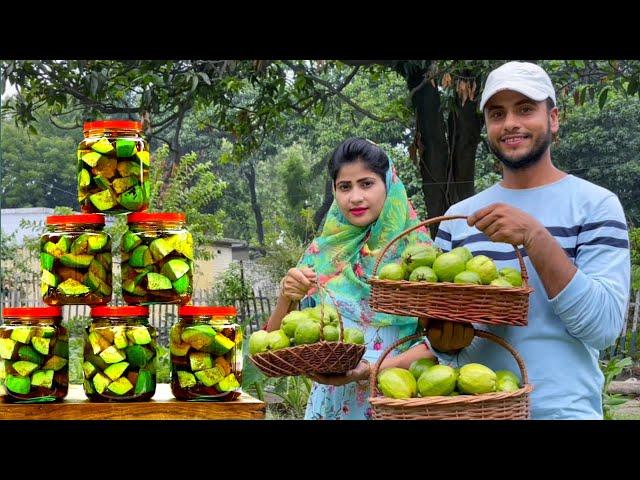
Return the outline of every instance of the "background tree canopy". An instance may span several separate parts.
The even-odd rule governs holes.
[[[477,108],[482,85],[488,72],[502,60],[352,60],[340,61],[290,60],[275,61],[249,60],[112,61],[92,60],[22,61],[2,61],[2,86],[8,80],[19,92],[2,105],[2,207],[47,206],[76,206],[75,147],[82,136],[82,122],[99,118],[141,118],[157,162],[154,203],[159,208],[190,208],[200,216],[203,239],[221,235],[247,240],[264,252],[276,252],[293,256],[319,227],[333,199],[325,164],[336,145],[348,136],[364,136],[381,145],[391,155],[421,217],[440,215],[450,205],[499,180],[495,157],[488,153],[484,139],[483,118]],[[551,153],[557,166],[612,190],[621,198],[631,226],[638,226],[639,163],[638,154],[640,62],[608,60],[540,61],[556,84],[561,115],[560,142]]]

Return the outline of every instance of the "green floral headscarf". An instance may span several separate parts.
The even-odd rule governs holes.
[[[371,287],[366,281],[372,275],[377,256],[393,238],[403,231],[419,222],[417,215],[408,199],[404,185],[396,174],[390,157],[385,179],[387,196],[378,219],[367,227],[357,227],[347,221],[334,200],[330,208],[320,236],[316,237],[310,244],[298,264],[298,268],[307,266],[313,268],[317,275],[319,283],[327,288],[335,299],[342,316],[365,327],[371,325],[375,327],[394,326],[401,327],[400,336],[410,335],[416,331],[417,318],[400,316],[372,311],[368,303]],[[384,264],[398,260],[409,240],[432,243],[426,229],[423,227],[412,232],[392,245],[378,267],[378,273]],[[320,303],[319,293],[313,288],[310,295],[316,304]]]

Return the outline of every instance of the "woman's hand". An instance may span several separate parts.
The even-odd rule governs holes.
[[[355,368],[346,372],[344,375],[332,375],[330,376],[318,374],[312,375],[307,375],[310,379],[318,383],[329,385],[340,386],[353,382],[360,381],[369,380],[370,370],[370,366],[369,362],[365,360],[361,360]]]
[[[313,285],[316,280],[316,274],[310,267],[305,267],[301,269],[297,268],[291,268],[284,277],[281,282],[281,291],[283,295],[293,301],[298,301],[304,297]]]

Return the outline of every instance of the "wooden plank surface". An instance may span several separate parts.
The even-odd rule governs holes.
[[[150,401],[142,402],[99,403],[89,402],[84,394],[82,385],[69,385],[69,394],[62,403],[27,404],[14,404],[0,403],[0,420],[173,420],[264,419],[267,404],[243,392],[237,400],[229,402],[189,402],[176,400],[171,393],[170,384],[157,384],[156,392]]]

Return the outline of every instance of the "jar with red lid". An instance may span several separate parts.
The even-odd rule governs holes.
[[[92,213],[117,213],[141,211],[148,208],[150,197],[149,171],[150,159],[148,142],[142,137],[142,126],[140,122],[127,120],[103,120],[84,123],[83,138],[77,148],[78,176],[78,198],[83,212]]]
[[[226,401],[238,399],[241,391],[243,360],[243,337],[242,330],[236,319],[237,313],[235,307],[219,306],[181,306],[178,310],[179,320],[171,327],[170,336],[171,385],[173,395],[179,400],[206,401]]]
[[[7,403],[40,403],[61,401],[68,394],[68,330],[62,326],[62,309],[58,307],[19,307],[15,308],[4,308],[2,312],[3,323],[0,327],[0,399]]]
[[[83,359],[84,390],[89,400],[98,402],[143,401],[148,400],[155,394],[156,382],[157,330],[148,323],[149,309],[143,306],[100,306],[91,308],[91,323],[86,327],[84,340]]]
[[[157,213],[139,212],[128,215],[128,230],[124,233],[121,244],[122,293],[125,302],[130,305],[143,304],[164,303],[186,305],[192,297],[194,257],[192,236],[185,226],[185,213]]]
[[[40,240],[41,292],[44,303],[51,305],[60,305],[76,304],[99,305],[106,304],[112,299],[112,275],[111,236],[104,231],[105,217],[99,214],[78,214],[74,215],[55,215],[46,217],[46,230]]]

